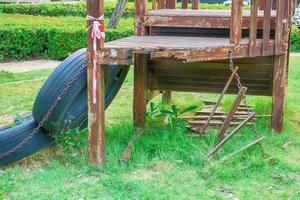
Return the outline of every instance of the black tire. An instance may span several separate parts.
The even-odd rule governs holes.
[[[46,130],[53,134],[64,132],[70,129],[74,129],[79,127],[80,130],[86,128],[87,124],[87,74],[86,70],[80,77],[73,87],[69,89],[69,90],[50,116],[44,126]],[[35,101],[32,112],[34,119],[38,122],[40,122],[52,104],[68,82],[73,78],[82,67],[86,65],[86,49],[80,49],[64,60],[49,77],[41,89]],[[105,95],[106,107],[108,107],[119,90],[128,72],[129,67],[124,66],[110,65],[105,68],[105,89],[106,93]]]
[[[0,160],[0,165],[5,165],[30,155],[46,147],[54,142],[54,138],[49,135],[47,131],[42,128],[29,141],[17,151],[1,159]],[[0,154],[7,152],[16,146],[33,131],[36,126],[37,128],[37,124],[33,119],[31,120],[13,128],[8,129],[0,132]]]

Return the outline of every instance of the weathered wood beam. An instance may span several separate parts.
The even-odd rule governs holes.
[[[143,21],[140,20],[145,14],[148,10],[148,1],[144,0],[135,0],[134,8],[135,20],[135,35],[144,35],[146,34],[146,30],[144,24],[143,26]]]
[[[188,0],[182,0],[182,9],[187,9],[188,7]]]
[[[233,104],[232,105],[231,109],[227,116],[225,121],[223,122],[222,126],[219,131],[217,135],[219,139],[223,137],[230,124],[241,102],[244,97],[245,93],[246,93],[247,89],[246,87],[241,87],[239,90],[239,92]]]
[[[251,7],[250,24],[249,42],[249,57],[254,57],[255,55],[255,51],[257,35],[257,22],[258,16],[259,0],[252,0],[251,3]]]
[[[285,102],[286,88],[286,69],[287,57],[286,55],[283,55],[279,56],[275,56],[274,59],[274,64],[273,81],[273,85],[272,106],[272,127],[274,131],[279,133],[282,132],[283,125],[284,109]]]
[[[263,28],[263,43],[262,52],[263,56],[264,56],[268,55],[270,50],[268,45],[270,38],[271,20],[272,1],[273,0],[264,0],[264,11]]]
[[[93,46],[93,41],[91,37],[91,33],[92,29],[90,27],[87,34],[87,53],[88,83],[88,119],[89,141],[89,146],[88,150],[89,162],[91,165],[102,166],[105,160],[105,147],[104,149],[105,141],[105,134],[104,130],[105,120],[105,98],[104,75],[104,65],[96,64],[96,83],[97,87],[96,94],[96,102],[93,102],[93,52],[92,54]],[[104,0],[87,0],[87,14],[95,18],[98,18],[104,14]],[[101,39],[97,41],[97,50],[99,51],[104,45],[104,41]],[[93,20],[88,20],[87,27],[89,27],[93,24]]]
[[[134,57],[134,94],[133,113],[134,125],[139,128],[143,128],[145,127],[145,123],[146,109],[148,88],[147,83],[148,79],[147,76],[148,72],[147,71],[148,59],[148,55],[146,54],[135,54]]]
[[[176,7],[176,0],[166,0],[166,8],[169,9],[175,9]]]
[[[217,109],[220,105],[223,98],[225,94],[232,82],[232,81],[236,75],[238,70],[238,67],[235,67],[235,68],[228,80],[222,92],[213,108],[210,114],[210,115],[207,120],[200,133],[203,135],[204,135],[207,128]]]
[[[275,55],[279,55],[282,54],[282,49],[284,25],[284,6],[285,0],[277,0],[277,6],[276,19],[275,36]]]
[[[243,11],[243,0],[232,0],[231,10],[230,25],[230,43],[233,44],[239,44],[241,40],[242,34],[242,29]]]
[[[192,0],[192,9],[193,9],[197,10],[199,7],[200,0]]]
[[[152,0],[152,10],[157,10],[157,1],[156,0]]]

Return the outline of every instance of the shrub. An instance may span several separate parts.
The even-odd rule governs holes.
[[[291,39],[291,51],[296,52],[296,51],[299,52],[300,50],[300,35],[297,31],[297,29],[295,26],[292,28]]]
[[[20,15],[0,14],[0,60],[7,59],[19,59],[37,56],[45,56],[54,59],[63,59],[76,50],[81,48],[86,47],[86,36],[85,19],[77,17],[43,17]],[[122,19],[120,23],[122,26],[114,30],[106,29],[106,41],[122,38],[133,34],[133,19],[129,18],[130,19]]]
[[[78,16],[85,17],[87,13],[86,12],[86,3],[50,3],[52,4],[46,3],[41,4],[0,4],[0,13],[21,14],[33,15],[46,16]],[[200,6],[201,9],[228,9],[231,7],[220,4],[213,4],[201,3]],[[134,3],[128,2],[124,11],[123,17],[133,17],[134,11]],[[106,2],[104,8],[104,16],[109,17],[113,11],[115,7],[115,3],[111,2]],[[177,4],[177,8],[181,6],[181,4]],[[151,3],[149,3],[149,7],[151,10]]]

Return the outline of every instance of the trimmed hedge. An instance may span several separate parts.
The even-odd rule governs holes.
[[[23,15],[0,14],[0,60],[30,58],[28,57],[42,56],[49,57],[53,59],[63,59],[76,50],[81,48],[86,47],[86,28],[85,26],[86,22],[84,18],[74,17],[42,17]],[[113,30],[109,29],[106,30],[106,41],[109,41],[129,36],[133,34],[133,19],[130,18],[126,19],[121,19],[120,23],[122,27]]]
[[[86,17],[86,3],[78,2],[80,3],[59,3],[27,4],[0,4],[0,13],[19,14],[35,15],[42,16],[75,16]],[[201,3],[199,8],[206,9],[229,9],[229,6],[225,6],[221,4],[213,4]],[[134,3],[128,2],[124,11],[123,17],[133,17],[134,9]],[[109,17],[113,11],[115,7],[115,3],[110,2],[106,2],[104,8],[104,16]],[[176,5],[180,8],[180,3]],[[148,7],[151,8],[151,2]]]

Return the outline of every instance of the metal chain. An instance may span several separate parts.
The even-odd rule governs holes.
[[[4,153],[0,154],[0,159],[1,159],[8,156],[13,153],[14,153],[20,149],[33,138],[33,137],[40,129],[45,123],[56,107],[60,102],[69,89],[75,84],[80,77],[81,74],[85,71],[86,67],[87,66],[83,66],[77,73],[73,78],[64,88],[56,99],[51,106],[45,115],[42,119],[38,124],[38,125],[27,137],[22,140],[19,144],[8,151]]]
[[[245,94],[242,99],[243,102],[246,108],[246,111],[248,115],[251,115],[252,114],[250,110],[250,107],[247,105],[249,105],[247,101],[247,97]],[[230,70],[233,72],[234,71],[234,67],[233,58],[232,52],[229,52],[228,55],[229,60],[230,64]],[[237,83],[238,90],[239,89],[241,89],[242,85],[240,77],[237,72],[235,76]],[[252,130],[255,134],[257,139],[259,139],[259,135],[257,131],[257,129],[255,123],[252,123],[251,126]],[[264,153],[264,151],[263,147],[261,143],[259,143],[260,147],[262,152]]]

